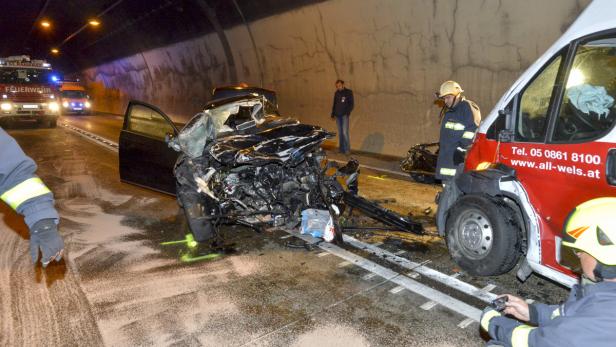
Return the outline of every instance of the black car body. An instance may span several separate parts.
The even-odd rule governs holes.
[[[357,167],[325,176],[327,167],[324,152],[320,147],[323,141],[334,135],[317,126],[303,124],[294,119],[280,116],[275,108],[263,95],[251,94],[211,102],[179,131],[166,115],[156,107],[133,100],[128,106],[119,145],[120,177],[124,181],[176,195],[185,212],[191,230],[197,241],[205,241],[216,235],[218,225],[222,223],[237,223],[253,227],[286,225],[294,226],[299,223],[302,209],[310,208],[329,209],[336,204],[342,205],[343,186],[354,185]],[[347,175],[346,184],[340,183],[337,176]],[[343,206],[333,208],[339,212]]]
[[[243,224],[256,228],[267,226],[281,226],[294,227],[299,224],[302,211],[311,208],[327,210],[332,218],[337,239],[341,240],[341,229],[338,224],[338,218],[346,206],[356,208],[375,219],[403,230],[418,233],[423,232],[420,224],[358,196],[357,178],[360,166],[354,159],[339,169],[336,163],[327,161],[320,144],[335,135],[317,126],[303,124],[292,118],[282,117],[266,95],[251,93],[211,102],[179,131],[176,125],[157,107],[138,101],[131,101],[126,112],[119,144],[120,180],[176,195],[179,203],[183,208],[191,231],[196,241],[206,241],[217,235],[218,226],[223,223]]]

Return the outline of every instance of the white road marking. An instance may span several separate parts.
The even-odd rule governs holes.
[[[340,263],[336,266],[339,268],[341,268],[351,265],[352,263],[348,261],[344,261]]]
[[[475,322],[475,321],[469,318],[462,321],[458,324],[458,328],[459,327],[463,329],[467,327],[471,324]]]
[[[365,280],[370,280],[375,277],[378,276],[374,273],[369,273],[365,275],[362,278]]]
[[[117,153],[119,145],[115,142],[95,134],[74,126],[64,121],[62,124],[64,128],[73,132],[110,150]]]
[[[398,256],[403,254],[407,252],[405,250],[401,250],[395,253],[394,254]]]
[[[382,242],[378,242],[371,245],[374,245],[372,246],[378,247],[384,244]]]
[[[416,272],[426,277],[439,282],[452,288],[490,304],[497,296],[493,293],[485,292],[478,288],[468,283],[462,281],[456,278],[435,270],[423,265],[398,256],[392,253],[370,244],[362,242],[348,235],[343,235],[343,239],[345,243],[356,248],[369,252],[385,260],[394,264]]]
[[[423,310],[429,310],[435,307],[438,303],[434,301],[429,301],[420,306]]]
[[[460,272],[457,272],[453,274],[449,277],[455,278],[459,277],[461,274]]]
[[[421,276],[417,273],[415,272],[411,272],[407,274],[407,276],[414,279],[417,279]]]
[[[279,238],[282,239],[286,239],[291,237],[294,235],[288,234],[286,235],[285,235]]]
[[[497,287],[493,284],[489,284],[487,285],[483,288],[480,290],[483,292],[490,292]]]
[[[458,313],[468,318],[479,321],[482,311],[470,305],[441,292],[394,271],[339,247],[333,244],[321,242],[316,245],[322,249],[331,253],[351,263],[368,271],[372,272],[389,281],[421,296],[427,299],[438,303],[450,310]],[[296,237],[300,238],[309,243],[315,243],[320,241],[308,235],[304,235],[293,233]]]
[[[389,292],[393,294],[396,294],[400,292],[405,289],[403,286],[399,286],[392,288]]]
[[[332,254],[328,252],[321,252],[317,254],[317,257],[322,257]]]

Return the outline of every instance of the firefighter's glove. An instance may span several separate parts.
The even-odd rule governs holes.
[[[459,147],[458,146],[454,152],[453,158],[453,162],[456,167],[457,166],[460,164],[464,163],[466,154],[466,150],[463,148]]]
[[[30,251],[32,260],[35,264],[38,258],[39,247],[42,253],[41,262],[44,268],[54,259],[57,261],[61,260],[64,247],[64,243],[63,240],[59,234],[55,219],[44,219],[35,223],[30,230]]]

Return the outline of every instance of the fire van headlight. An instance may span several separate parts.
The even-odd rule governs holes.
[[[10,111],[12,108],[13,107],[11,103],[7,102],[4,102],[0,104],[0,109],[3,111]]]
[[[63,101],[62,105],[64,105],[62,106],[66,108],[70,105],[69,104],[67,101]]]
[[[53,101],[55,102],[50,102],[48,105],[48,107],[50,111],[54,111],[54,112],[59,110],[59,106],[57,102]]]
[[[91,103],[89,101],[85,101],[84,105],[86,108],[90,108],[91,107]]]

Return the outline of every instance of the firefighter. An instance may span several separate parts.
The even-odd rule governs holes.
[[[0,199],[21,215],[23,215],[30,232],[30,252],[33,263],[37,261],[40,249],[42,254],[41,261],[44,268],[53,260],[60,261],[62,256],[64,245],[62,238],[59,234],[57,225],[59,220],[58,214],[54,207],[54,200],[51,192],[35,174],[37,167],[33,160],[25,154],[13,138],[0,128]]]
[[[572,249],[580,260],[582,272],[581,283],[574,286],[567,301],[562,305],[528,304],[521,298],[508,294],[504,313],[529,323],[524,324],[514,319],[503,316],[500,312],[490,308],[485,309],[480,322],[482,328],[487,331],[492,339],[487,345],[518,346],[591,346],[595,347],[614,346],[616,342],[616,260],[616,217],[612,216],[616,208],[616,197],[593,199],[580,205],[570,214],[563,229],[563,245]]]
[[[480,116],[479,109],[476,104],[468,100],[462,95],[463,91],[460,85],[454,81],[445,81],[440,87],[439,93],[436,95],[444,101],[444,106],[441,112],[441,124],[439,142],[440,147],[437,160],[436,177],[444,183],[453,178],[456,172],[456,167],[464,161],[466,150],[471,144],[480,121]]]

